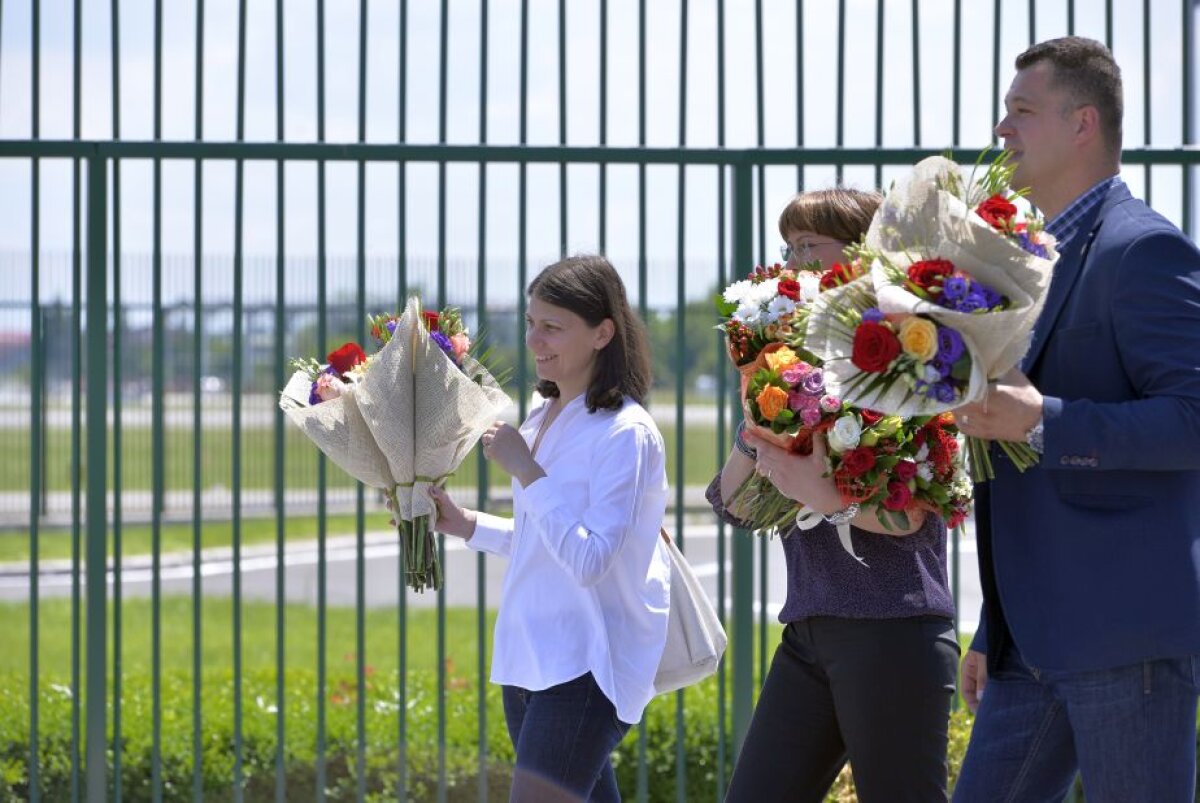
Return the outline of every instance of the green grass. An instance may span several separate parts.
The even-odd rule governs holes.
[[[243,489],[269,489],[275,486],[275,438],[273,429],[253,428],[241,432],[241,473]],[[204,429],[199,445],[201,488],[232,487],[233,438],[231,429]],[[122,434],[121,488],[126,491],[149,491],[152,487],[152,445],[150,429],[123,429]],[[290,425],[284,429],[284,484],[289,489],[317,487],[318,451],[299,430]],[[196,446],[191,429],[167,429],[163,448],[166,491],[190,491],[193,487],[193,456]],[[706,485],[717,469],[716,428],[705,426],[687,428],[684,437],[685,461],[683,478],[686,485]],[[46,488],[53,493],[72,489],[72,450],[70,429],[49,429],[44,443]],[[30,441],[29,432],[6,432],[9,458],[0,463],[0,492],[28,492],[30,488]],[[475,486],[479,474],[474,450],[463,462],[451,482],[456,486]],[[675,483],[675,434],[673,425],[661,428],[667,447],[669,477]],[[331,463],[326,473],[329,488],[350,488],[355,481]],[[107,483],[112,488],[115,475],[112,463],[112,438],[109,434]],[[493,466],[489,470],[489,484],[505,484],[505,474]],[[86,455],[81,453],[80,477],[86,480]]]

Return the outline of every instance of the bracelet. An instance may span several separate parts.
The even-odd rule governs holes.
[[[735,432],[734,444],[738,451],[747,457],[753,460],[757,459],[757,452],[755,448],[750,446],[744,441],[743,436],[745,425],[745,420],[739,422]]]
[[[836,526],[847,524],[857,516],[860,511],[860,503],[853,502],[845,508],[841,510],[825,515],[824,518],[827,522]]]

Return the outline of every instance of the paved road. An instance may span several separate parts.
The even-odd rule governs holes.
[[[398,549],[393,532],[371,532],[366,535],[363,550],[366,606],[389,607],[399,603]],[[353,537],[330,538],[326,550],[326,585],[329,606],[354,606],[357,600],[357,547]],[[479,557],[453,538],[446,538],[446,599],[449,606],[476,606]],[[291,544],[285,554],[285,598],[293,603],[316,604],[318,583],[318,554],[315,543]],[[684,527],[684,547],[694,568],[711,597],[716,598],[719,572],[716,525],[706,522]],[[274,601],[276,594],[275,582],[277,557],[273,546],[244,548],[241,563],[242,591],[244,600]],[[961,546],[962,583],[960,590],[961,629],[971,632],[975,627],[981,598],[976,567],[973,533],[969,532]],[[228,597],[232,592],[233,564],[228,550],[206,551],[201,570],[203,594]],[[162,594],[191,594],[193,571],[190,554],[164,556],[161,580]],[[782,548],[772,543],[768,548],[766,609],[773,618],[780,609],[786,589]],[[146,558],[127,561],[122,572],[122,592],[125,598],[150,596],[152,575]],[[40,598],[68,596],[71,592],[70,568],[47,562],[39,576]],[[29,575],[10,565],[6,573],[0,573],[0,601],[18,601],[29,598]],[[498,604],[506,561],[488,556],[483,563],[487,607]],[[407,593],[408,605],[426,608],[437,604],[436,593]],[[761,609],[757,547],[755,551],[755,611]],[[727,544],[725,565],[728,573],[732,569]],[[110,570],[108,577],[110,591],[115,578]],[[731,605],[727,575],[726,602]]]

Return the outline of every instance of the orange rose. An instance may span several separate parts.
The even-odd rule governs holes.
[[[787,407],[788,393],[782,389],[773,385],[767,385],[759,394],[756,400],[760,413],[765,420],[772,421]]]

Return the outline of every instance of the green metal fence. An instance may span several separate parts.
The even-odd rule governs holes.
[[[29,752],[4,759],[25,771],[28,799],[465,798],[489,799],[493,744],[506,738],[488,706],[489,561],[474,557],[475,601],[468,613],[474,667],[464,676],[448,666],[451,622],[463,623],[443,588],[431,612],[434,645],[415,641],[425,609],[403,591],[389,612],[388,678],[373,679],[370,535],[383,516],[361,487],[346,485],[305,444],[292,445],[279,412],[247,427],[243,401],[252,387],[280,388],[298,340],[292,318],[311,317],[315,353],[340,334],[363,336],[364,316],[420,287],[438,302],[467,306],[473,325],[514,342],[514,390],[523,417],[531,373],[520,343],[524,287],[543,256],[528,241],[547,221],[530,219],[538,171],[549,169],[557,188],[556,254],[574,250],[570,209],[597,203],[595,250],[615,252],[612,189],[624,169],[636,172],[633,265],[621,265],[646,318],[655,318],[652,285],[666,266],[673,384],[660,389],[671,402],[673,527],[685,549],[697,527],[688,466],[717,466],[727,448],[732,389],[726,372],[716,372],[711,433],[701,445],[687,442],[688,359],[697,351],[719,353],[717,337],[695,341],[696,298],[769,257],[775,186],[799,187],[852,176],[879,186],[893,170],[952,144],[955,159],[970,161],[989,143],[990,127],[962,136],[963,100],[978,96],[962,71],[964,4],[840,2],[764,8],[764,2],[672,6],[678,83],[674,141],[652,142],[647,48],[667,34],[651,25],[645,0],[637,5],[636,142],[611,144],[613,57],[631,57],[610,39],[611,4],[593,5],[599,74],[596,141],[577,145],[568,134],[568,4],[474,4],[478,129],[473,144],[449,144],[452,12],[447,0],[437,9],[437,141],[420,144],[408,136],[407,99],[436,67],[408,57],[414,15],[431,13],[433,4],[398,5],[397,145],[368,138],[371,16],[380,10],[364,1],[357,5],[355,135],[352,142],[326,142],[327,7],[314,3],[315,142],[286,137],[286,23],[296,11],[276,0],[271,33],[253,40],[274,55],[273,131],[258,143],[246,137],[248,20],[273,9],[241,0],[236,9],[236,121],[231,142],[205,139],[206,31],[215,24],[204,0],[194,4],[194,133],[189,141],[164,138],[163,3],[153,7],[153,127],[150,136],[127,140],[122,124],[122,36],[131,13],[127,4],[72,4],[72,129],[50,139],[42,133],[42,2],[28,7],[29,133],[0,141],[0,164],[28,169],[28,299],[0,298],[27,313],[29,361],[14,442],[26,443],[28,514],[13,532],[27,538],[25,602],[9,609],[27,620],[26,671],[2,674],[5,699],[18,700]],[[998,0],[988,6],[991,106],[996,111],[1011,59],[1025,42],[1079,29],[1141,58],[1141,97],[1126,118],[1140,118],[1144,145],[1125,150],[1126,173],[1192,233],[1195,225],[1194,4],[1143,6],[1140,44],[1118,34],[1113,2],[1087,4],[1087,26],[1075,3],[1029,3],[1015,39]],[[768,610],[769,543],[716,527],[716,598],[732,634],[729,656],[713,685],[712,756],[702,778],[688,774],[687,735],[697,727],[691,691],[674,695],[674,760],[663,764],[643,723],[628,794],[650,798],[653,772],[671,771],[676,799],[720,799],[771,649]],[[44,171],[69,169],[69,307],[43,300]],[[552,19],[557,73],[557,137],[530,145],[529,66],[546,43],[531,41],[532,11]],[[489,30],[516,15],[518,69],[517,141],[499,143],[489,130],[495,41]],[[84,19],[107,10],[111,105],[107,137],[84,131]],[[215,298],[205,277],[212,249],[205,210],[219,171],[231,168],[232,255],[228,294]],[[769,42],[780,35],[800,44],[792,60],[795,142],[772,142],[767,117]],[[833,134],[816,142],[804,135],[815,89],[829,77],[805,62],[803,45],[828,28],[837,32]],[[371,169],[396,168],[396,254],[373,267],[367,248]],[[297,631],[288,595],[298,511],[314,514],[313,629]],[[889,33],[907,25],[912,136],[897,146],[888,101]],[[192,236],[187,267],[171,267],[164,244],[164,198],[179,173],[192,183]],[[329,589],[330,520],[342,510],[352,517],[353,602],[343,619]],[[265,521],[274,571],[274,602],[263,612],[245,602],[248,532]],[[931,17],[949,22],[951,91],[931,100],[920,46]],[[125,540],[146,531],[150,590],[146,631],[131,631],[124,577],[135,568]],[[218,331],[228,341],[227,428],[204,417],[216,402],[205,392],[206,336]],[[206,619],[214,589],[204,578],[211,530],[226,526],[230,574],[225,625]],[[674,259],[652,256],[655,170],[672,173]],[[45,563],[54,528],[69,541],[69,604],[63,613],[44,597]],[[727,76],[731,16],[752,16],[754,77],[736,87]],[[0,133],[17,112],[10,98],[14,4],[0,2]],[[452,787],[450,728],[473,717],[475,788]],[[307,269],[289,249],[287,208],[314,206],[315,257]],[[513,182],[513,251],[491,253],[495,184]],[[874,38],[873,111],[850,98],[857,41]],[[331,254],[330,198],[352,210],[353,260],[340,262]],[[701,147],[689,138],[689,97],[715,93],[714,137]],[[505,504],[481,458],[459,480],[481,509]],[[478,247],[471,271],[453,272],[449,244],[455,221],[468,220]],[[750,141],[728,142],[730,89],[755,99]],[[149,432],[131,436],[126,376],[145,374]],[[1178,36],[1176,73],[1165,79],[1151,55],[1157,24]],[[128,175],[149,170],[148,226],[130,223]],[[411,217],[426,212],[434,220],[433,261],[418,271]],[[1153,126],[1163,113],[1152,90],[1165,82],[1178,90],[1179,130],[1168,135]],[[186,593],[170,594],[172,549],[163,542],[182,525]],[[422,169],[436,175],[436,196],[414,209],[405,184]],[[245,662],[260,633],[270,632],[270,671],[253,680]],[[247,226],[272,228],[273,255],[266,262],[245,252]],[[451,172],[474,170],[470,208],[451,208]],[[213,440],[229,492],[220,511],[207,484]],[[689,203],[707,183],[714,186],[700,233],[689,231]],[[130,230],[149,231],[149,264],[131,273]],[[936,144],[921,133],[931,104],[950,117],[949,131]],[[269,271],[269,298],[246,303],[252,269]],[[149,778],[130,788],[125,760],[148,754]],[[697,89],[691,75],[699,54],[714,61],[714,75]],[[228,668],[213,671],[205,654],[228,636]],[[713,36],[701,45],[691,35],[701,11],[713,16]],[[213,790],[205,773],[228,753],[224,788]],[[571,186],[575,167],[595,171],[587,196]],[[294,754],[311,749],[311,774],[296,777]],[[170,281],[192,283],[184,302],[165,297]],[[350,645],[348,672],[328,658],[337,644]],[[862,142],[847,128],[870,118],[874,136]],[[329,189],[345,167],[353,173],[350,192]],[[227,724],[231,744],[219,751],[210,737]],[[505,258],[514,266],[499,289],[494,267]],[[250,197],[272,199],[272,215],[247,205]],[[169,390],[187,402],[170,422]],[[164,763],[183,753],[191,759],[184,771]],[[133,642],[149,657],[126,666]],[[189,702],[186,722],[174,713],[180,696]],[[767,21],[791,13],[783,34]],[[301,666],[292,650],[316,644]],[[951,555],[957,584],[960,546],[956,537]],[[165,610],[187,629],[163,627]],[[289,473],[300,462],[312,465],[312,475]],[[64,469],[65,485],[50,481],[56,467]],[[387,293],[372,289],[387,274]]]

